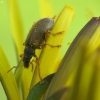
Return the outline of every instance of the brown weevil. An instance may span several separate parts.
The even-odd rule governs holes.
[[[35,23],[29,32],[29,33],[24,44],[25,46],[23,60],[25,69],[26,68],[30,67],[29,66],[30,58],[31,60],[32,56],[36,57],[35,52],[36,49],[40,49],[45,42],[46,40],[46,38],[50,32],[50,31],[54,25],[54,20],[51,18],[44,18],[42,19],[41,19]]]
[[[47,45],[53,47],[60,47],[60,45],[54,46],[53,46],[49,44],[45,44],[47,38],[50,33],[55,36],[55,35],[60,34],[63,32],[59,32],[55,34],[53,34],[49,31],[53,28],[54,24],[54,19],[52,18],[44,18],[42,19],[41,19],[34,24],[29,32],[29,33],[24,44],[25,47],[23,57],[22,55],[23,64],[24,62],[24,67],[27,68],[29,67],[30,60],[33,56],[34,57],[36,58],[36,62],[37,62],[39,66],[39,60],[36,55],[35,52],[36,49],[40,49],[45,45]],[[8,71],[8,72],[14,68],[18,68],[16,66],[12,68]],[[39,72],[39,76],[42,81],[42,79],[40,74],[40,70]]]

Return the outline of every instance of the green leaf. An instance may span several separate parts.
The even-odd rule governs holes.
[[[44,78],[42,83],[40,82],[39,82],[31,89],[27,98],[27,100],[40,100],[43,95],[47,89],[54,75],[55,74],[52,74],[50,75],[45,78]]]

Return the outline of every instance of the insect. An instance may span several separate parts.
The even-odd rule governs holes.
[[[22,57],[25,69],[26,68],[28,68],[30,63],[30,59],[33,57],[37,58],[36,59],[36,62],[39,63],[39,61],[35,53],[36,48],[37,49],[40,49],[44,46],[48,36],[50,33],[53,35],[50,31],[53,27],[54,25],[54,19],[52,18],[44,18],[42,19],[41,19],[34,24],[29,32],[29,33],[24,44],[25,47],[23,56]],[[46,44],[52,47],[60,47],[60,45],[54,46],[53,46],[49,44]],[[16,68],[18,67],[15,67],[11,68],[8,72],[14,68]],[[41,75],[40,77],[40,73],[39,71],[39,76],[42,81]],[[61,32],[56,33],[59,34],[63,32]]]
[[[24,44],[25,46],[23,60],[25,69],[26,68],[30,67],[29,66],[30,58],[31,60],[32,56],[37,57],[35,53],[36,48],[37,49],[41,49],[41,48],[44,44],[48,35],[49,35],[51,29],[53,28],[54,24],[54,20],[51,18],[45,18],[41,19],[34,24],[29,33]]]

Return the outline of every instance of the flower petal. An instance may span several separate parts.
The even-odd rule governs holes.
[[[40,7],[39,5],[40,9],[41,17],[48,17],[46,16],[52,17],[54,15],[53,12],[53,11],[50,0],[39,0]]]
[[[7,72],[10,68],[10,66],[4,53],[0,45],[0,79],[5,91],[5,92],[7,96],[10,100],[20,100],[20,97],[18,89],[16,82],[16,81],[12,72],[7,73]]]
[[[61,34],[55,35],[54,37],[51,33],[47,41],[47,45],[48,44],[55,46],[61,45],[61,47],[56,47],[52,48],[49,46],[48,45],[43,49],[39,59],[40,59],[40,64],[39,66],[41,73],[40,73],[42,78],[43,78],[50,74],[55,72],[57,69],[65,53],[63,53],[63,56],[61,51],[64,51],[61,49],[65,49],[66,45],[62,45],[68,30],[71,22],[73,18],[74,12],[73,13],[74,9],[70,6],[65,6],[64,8],[58,17],[58,18],[55,23],[54,27],[52,31],[52,33],[62,32]],[[37,74],[33,76],[33,81],[31,86],[35,86],[33,85],[38,82],[39,80],[40,82],[40,78],[37,76],[39,75],[38,70],[39,72],[38,67],[35,68],[37,68],[35,74]],[[65,31],[63,32],[61,31]]]
[[[90,81],[89,80],[91,80],[91,79],[89,79],[90,76],[92,78],[92,77],[95,77],[93,73],[94,72],[96,66],[94,65],[94,63],[97,63],[97,62],[95,62],[97,58],[99,57],[98,62],[99,63],[98,68],[99,71],[98,72],[100,72],[100,57],[99,56],[97,56],[97,54],[96,54],[95,59],[94,56],[93,56],[95,54],[95,50],[96,52],[99,50],[97,48],[100,46],[100,18],[97,17],[93,18],[87,23],[87,25],[82,29],[72,43],[70,47],[66,53],[65,57],[64,58],[58,70],[58,71],[54,77],[51,84],[50,84],[50,86],[47,92],[45,97],[46,99],[48,97],[55,93],[55,92],[59,91],[61,89],[66,85],[66,86],[74,86],[72,87],[71,93],[69,93],[69,97],[67,98],[67,100],[80,100],[81,98],[83,98],[83,96],[82,95],[84,95],[82,90],[80,89],[81,92],[79,92],[79,86],[82,88],[83,87],[83,84],[85,86],[85,81],[87,79],[87,82],[89,84]],[[98,89],[100,94],[100,85]],[[91,63],[90,62],[87,62],[87,59],[91,61]],[[84,76],[84,73],[87,72],[87,74]],[[84,81],[82,76],[84,76]],[[88,91],[85,90],[84,93]],[[86,98],[86,95],[84,96],[84,98]],[[98,76],[96,76],[98,80]],[[93,100],[97,100],[97,99],[93,99]],[[99,81],[100,84],[100,79],[98,81]],[[80,96],[81,98],[77,97]],[[99,52],[98,52],[98,55],[99,55]],[[93,56],[93,59],[91,57]],[[88,59],[90,57],[91,59]],[[82,82],[82,84],[79,83]],[[96,88],[96,85],[95,85],[95,88]],[[78,95],[78,92],[80,95]],[[92,63],[93,65],[90,64]],[[93,62],[91,60],[93,60]],[[84,71],[83,69],[85,69]],[[99,73],[97,75],[99,75]],[[87,100],[89,100],[88,98]],[[86,66],[85,63],[86,63]],[[86,75],[89,74],[89,75]],[[82,99],[85,100],[85,99]],[[94,80],[96,82],[96,81]],[[88,85],[87,86],[88,87]],[[86,87],[85,88],[86,89]]]
[[[18,7],[16,0],[9,0],[9,5],[10,17],[12,32],[12,34],[14,38],[14,41],[16,45],[18,55],[22,54],[23,50],[23,45],[22,47],[23,41],[23,27],[22,26],[24,25],[22,25],[20,13]]]

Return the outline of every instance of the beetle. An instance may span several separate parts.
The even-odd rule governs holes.
[[[30,67],[29,66],[30,58],[31,60],[32,56],[37,57],[35,53],[36,48],[37,49],[41,49],[41,48],[44,44],[48,35],[49,35],[51,29],[53,28],[54,24],[54,20],[51,18],[44,18],[42,19],[41,19],[34,24],[29,32],[29,33],[24,44],[25,46],[23,58],[24,66],[26,68]]]
[[[39,65],[39,60],[36,55],[35,52],[36,49],[41,49],[45,44],[47,38],[50,33],[55,36],[55,35],[60,34],[63,32],[59,32],[55,34],[53,34],[49,31],[53,28],[54,24],[54,19],[52,18],[44,18],[42,19],[41,19],[34,24],[29,32],[29,33],[24,43],[25,49],[24,48],[24,53],[22,57],[23,63],[24,63],[24,67],[27,68],[29,67],[30,60],[32,57],[36,57],[36,58],[37,61],[36,61]],[[60,45],[54,46],[53,46],[49,44],[46,44],[52,47],[60,47]],[[10,69],[7,73],[14,68],[18,68],[15,66],[14,67]],[[40,77],[40,73],[39,71],[39,76],[42,81],[41,75]]]

